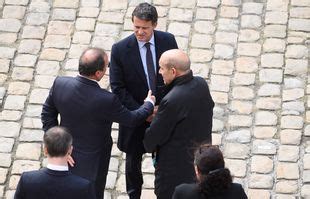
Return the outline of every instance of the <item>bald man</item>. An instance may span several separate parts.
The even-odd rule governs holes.
[[[150,126],[146,131],[144,141],[144,145],[147,152],[156,152],[155,161],[155,193],[158,199],[171,199],[175,187],[180,184],[185,183],[191,183],[195,182],[195,172],[193,164],[193,148],[201,143],[211,143],[212,121],[214,103],[211,97],[207,83],[202,77],[194,77],[190,67],[190,59],[183,51],[175,49],[164,52],[159,61],[160,69],[159,71],[163,77],[164,82],[167,88],[167,93],[160,103],[156,114]]]
[[[124,125],[133,127],[144,122],[147,117],[152,114],[156,98],[149,93],[143,105],[136,110],[130,111],[123,106],[116,95],[111,93],[105,89],[101,89],[97,82],[104,76],[108,63],[108,58],[106,54],[103,50],[96,48],[90,48],[83,52],[79,61],[79,75],[76,77],[57,77],[43,106],[41,117],[44,131],[46,131],[50,128],[59,124],[58,115],[60,115],[61,120],[60,125],[66,127],[73,137],[73,147],[72,158],[70,155],[69,162],[71,166],[69,169],[72,173],[90,180],[95,185],[96,199],[102,199],[107,176],[112,145],[111,130],[112,122],[117,122]]]

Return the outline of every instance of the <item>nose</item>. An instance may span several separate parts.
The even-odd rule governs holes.
[[[143,30],[141,28],[139,29],[138,30],[138,34],[143,34]]]

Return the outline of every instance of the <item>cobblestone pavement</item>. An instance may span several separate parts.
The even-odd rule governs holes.
[[[191,56],[193,73],[204,77],[208,81],[216,105],[214,112],[213,142],[222,146],[227,165],[235,176],[235,181],[243,184],[249,197],[262,199],[269,198],[288,199],[293,198],[310,197],[310,75],[309,62],[310,30],[310,0],[149,0],[157,6],[159,16],[158,29],[174,33],[180,48],[186,50]],[[0,0],[0,178],[0,197],[12,198],[20,175],[24,171],[38,169],[45,163],[42,153],[42,134],[40,116],[41,108],[56,75],[76,75],[79,56],[83,50],[89,46],[101,47],[109,51],[113,43],[131,33],[132,27],[130,16],[134,7],[140,0],[53,0]],[[106,189],[106,198],[126,199],[123,155],[114,143]],[[155,198],[153,192],[153,169],[148,155],[143,160],[144,182],[143,199]],[[102,87],[109,88],[107,75],[101,82]],[[112,132],[114,142],[117,138],[117,124]]]

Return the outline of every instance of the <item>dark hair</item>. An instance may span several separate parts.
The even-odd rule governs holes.
[[[232,177],[229,170],[225,166],[223,155],[218,146],[208,144],[204,144],[197,149],[195,153],[195,160],[194,162],[197,167],[200,176],[198,180],[199,185],[200,189],[206,197],[216,195],[222,192],[230,187],[232,182]]]
[[[98,71],[98,70],[103,71],[106,63],[105,64],[104,56],[106,56],[106,54],[103,49],[97,48],[87,48],[82,54],[79,60],[79,68],[78,68],[80,75],[88,76],[93,75]]]
[[[134,18],[134,16],[142,20],[151,21],[152,21],[152,25],[153,24],[157,23],[158,18],[158,14],[156,8],[150,4],[145,2],[146,3],[140,3],[134,10],[132,14],[132,22]]]
[[[62,157],[66,155],[72,144],[72,137],[71,135],[65,128],[57,126],[58,127],[53,127],[51,128],[45,133],[43,138],[45,147],[46,147],[48,155],[52,157]]]

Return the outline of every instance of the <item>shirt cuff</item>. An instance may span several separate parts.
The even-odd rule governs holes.
[[[147,101],[152,103],[153,107],[155,104],[148,96],[145,100],[146,103]]]

